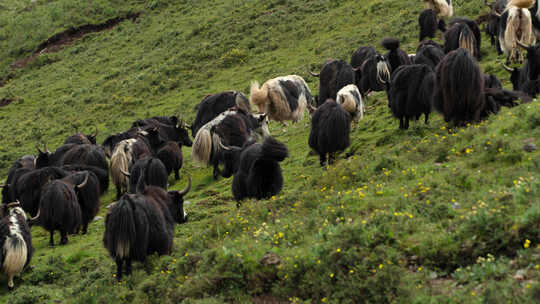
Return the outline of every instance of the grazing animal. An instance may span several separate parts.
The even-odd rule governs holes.
[[[265,82],[260,88],[258,82],[253,82],[250,91],[250,103],[258,108],[259,112],[266,113],[269,119],[284,123],[287,119],[296,122],[302,119],[308,104],[313,104],[313,97],[306,83],[302,77],[295,75],[289,75],[272,79]]]
[[[7,178],[4,185],[1,185],[2,189],[2,203],[5,204],[16,201],[14,191],[16,188],[16,183],[18,179],[21,175],[30,171],[35,168],[35,156],[31,155],[25,155],[15,161],[9,169]]]
[[[540,44],[528,46],[518,42],[518,46],[526,50],[526,61],[522,68],[513,68],[513,69],[503,65],[507,71],[511,72],[511,82],[512,82],[514,91],[521,91],[533,98],[540,92]]]
[[[142,185],[148,185],[153,186],[160,187],[167,190],[168,179],[168,175],[165,167],[163,163],[157,158],[152,157],[148,157],[137,160],[132,167],[129,174],[129,189],[130,193],[136,193],[138,188]]]
[[[20,201],[22,208],[31,215],[33,216],[38,212],[40,199],[42,195],[42,189],[49,181],[63,178],[69,174],[66,171],[58,167],[46,167],[41,169],[31,170],[26,172],[19,177],[15,185],[16,186],[14,194],[14,198]]]
[[[82,235],[87,233],[88,224],[92,221],[99,211],[100,204],[99,193],[99,181],[96,175],[91,171],[81,171],[69,175],[61,180],[70,184],[79,186],[74,188],[81,211],[82,229]]]
[[[418,120],[421,115],[424,114],[426,125],[428,122],[429,114],[431,111],[432,93],[435,80],[435,75],[433,71],[428,65],[420,64],[401,66],[392,76],[387,94],[388,94],[389,106],[393,115],[400,120],[399,129],[408,129],[410,119]]]
[[[72,184],[69,179],[55,180],[50,182],[44,186],[39,205],[39,209],[37,215],[29,220],[31,225],[40,225],[51,234],[49,242],[50,246],[54,246],[54,233],[57,229],[61,235],[61,239],[60,244],[65,244],[69,241],[67,235],[77,233],[82,223],[82,217],[81,210],[75,190],[75,187],[84,187],[84,181],[80,184]]]
[[[142,130],[157,129],[160,137],[165,141],[173,141],[177,142],[182,145],[191,146],[192,142],[189,136],[188,131],[188,126],[183,121],[179,121],[175,115],[170,117],[154,117],[149,119],[139,120],[135,121],[132,125],[132,128],[141,128]]]
[[[0,208],[0,242],[2,249],[0,252],[0,262],[2,266],[2,271],[8,276],[8,287],[11,291],[14,287],[13,277],[21,273],[24,268],[28,265],[32,258],[34,249],[32,245],[32,238],[29,227],[27,223],[25,213],[18,202],[12,202],[7,204],[3,204]]]
[[[132,260],[144,262],[146,256],[155,253],[159,255],[170,254],[172,249],[175,223],[183,223],[187,221],[187,214],[184,209],[184,197],[189,191],[191,187],[191,179],[188,179],[188,186],[183,191],[166,191],[162,188],[150,186],[144,188],[142,192],[135,194],[127,194],[111,207],[106,216],[105,223],[105,230],[103,240],[104,246],[115,261],[117,266],[116,279],[120,281],[124,273],[123,269],[124,263],[126,275],[131,275],[131,264]]]
[[[446,122],[452,122],[458,126],[466,124],[468,122],[474,122],[479,120],[485,104],[484,89],[484,77],[477,63],[471,56],[467,50],[461,48],[447,54],[437,67],[433,104],[436,109],[443,114]]]
[[[351,115],[352,120],[356,123],[363,118],[364,110],[364,106],[363,102],[362,97],[356,85],[352,84],[344,87],[337,93],[337,97],[336,102],[346,111]]]
[[[446,30],[446,25],[443,19],[439,18],[439,17],[435,11],[431,9],[426,9],[420,13],[418,21],[420,29],[419,37],[419,41],[423,41],[426,38],[435,38],[436,31],[439,30],[444,33]]]
[[[413,63],[416,64],[425,64],[429,66],[434,70],[437,65],[442,59],[445,55],[445,54],[441,46],[434,42],[430,40],[426,40],[419,45],[416,52]]]
[[[206,96],[197,107],[197,115],[191,127],[193,139],[201,127],[215,118],[220,114],[233,107],[242,108],[250,113],[250,107],[249,100],[245,95],[240,92],[234,91],[227,91],[220,93]]]
[[[241,109],[231,109],[221,114],[213,120],[204,125],[198,132],[192,148],[192,154],[194,161],[207,165],[213,165],[213,176],[216,180],[219,175],[228,178],[234,173],[227,169],[221,172],[219,168],[219,164],[226,163],[223,146],[234,146],[241,147],[251,138],[255,136],[268,137],[269,133],[265,114],[258,114],[254,115]]]
[[[378,53],[376,49],[370,46],[366,47],[361,45],[353,54],[351,58],[351,65],[356,72],[355,78],[356,84],[363,96],[367,96],[372,91],[382,91],[386,88],[386,83],[390,78],[390,68],[386,58]]]
[[[444,46],[445,53],[448,53],[459,48],[463,48],[468,50],[471,54],[479,60],[481,59],[480,51],[480,47],[481,41],[477,39],[476,34],[481,35],[478,27],[474,21],[462,18],[458,19],[454,19],[450,24],[450,28],[446,32],[444,36],[445,41]]]
[[[350,84],[355,84],[355,72],[352,67],[345,60],[328,60],[323,66],[319,74],[310,72],[311,75],[319,78],[320,85],[319,88],[319,94],[317,98],[317,107],[328,98],[336,99],[338,91]]]
[[[111,158],[114,150],[117,144],[124,140],[133,138],[137,136],[142,130],[139,128],[133,128],[129,130],[128,131],[111,135],[106,138],[102,144],[102,147],[104,151],[107,158]]]
[[[452,17],[453,13],[453,9],[452,2],[451,0],[425,0],[423,1],[428,3],[427,4],[428,8],[434,10],[439,16],[444,17]]]
[[[61,161],[61,165],[66,166],[82,166],[99,168],[103,172],[108,172],[109,168],[106,156],[102,148],[94,144],[81,144],[73,146],[69,151],[64,154]],[[105,193],[108,189],[109,185],[109,178],[108,174],[106,175],[100,174],[100,184],[99,193],[101,194]]]
[[[518,46],[518,42],[526,45],[533,44],[537,41],[534,35],[533,36],[531,15],[530,10],[508,5],[506,9],[501,15],[499,25],[498,36],[500,47],[507,58],[506,63],[508,64],[516,62],[522,63],[523,59],[523,55]]]
[[[37,145],[38,154],[35,160],[35,168],[38,169],[51,166],[61,166],[62,164],[64,155],[75,146],[78,146],[78,144],[64,144],[55,150],[54,154],[47,150],[46,145],[44,145],[44,149],[42,151]]]
[[[489,88],[493,88],[502,89],[502,84],[498,78],[495,75],[491,74],[484,74],[484,86],[486,89]]]
[[[399,40],[394,38],[383,38],[381,45],[389,51],[384,55],[387,60],[390,67],[391,74],[400,66],[403,65],[408,65],[412,63],[407,53],[399,48],[400,44]]]
[[[98,134],[98,130],[96,126],[94,134],[90,134],[88,135],[81,133],[77,133],[68,137],[65,141],[64,144],[89,144],[96,145],[96,139]]]
[[[509,67],[504,64],[503,65],[504,69],[510,73],[511,74],[510,79],[511,82],[513,86],[513,90],[516,91],[520,91],[522,87],[527,81],[527,73],[521,71],[524,69],[518,67],[512,68]],[[527,61],[523,66],[523,68],[528,68]]]
[[[160,148],[156,154],[156,157],[161,160],[161,161],[165,166],[168,177],[174,170],[175,178],[177,181],[179,178],[179,171],[182,167],[183,163],[183,156],[181,148],[176,142],[170,141]]]
[[[326,164],[328,154],[328,162],[331,163],[335,160],[335,152],[345,150],[350,144],[349,134],[350,132],[350,116],[342,107],[332,100],[328,100],[316,110],[312,116],[311,125],[311,130],[308,143],[310,147],[318,153],[320,157],[320,164],[323,168]]]
[[[486,33],[490,38],[491,45],[496,47],[497,52],[499,55],[503,54],[499,40],[499,25],[501,16],[505,9],[507,4],[507,0],[498,0],[490,5],[486,0],[485,0],[485,4],[490,8],[490,12],[487,26],[486,27]]]
[[[82,171],[91,171],[97,177],[99,184],[99,195],[103,195],[106,190],[108,189],[109,185],[109,171],[102,168],[99,168],[95,166],[77,165],[63,165],[61,168],[71,174]]]
[[[531,14],[533,32],[535,36],[536,40],[540,40],[540,9],[539,2],[538,0],[534,0],[534,4],[529,10]]]
[[[239,155],[239,164],[233,178],[232,191],[234,197],[236,201],[240,201],[246,198],[263,199],[268,198],[279,193],[283,186],[283,177],[279,163],[283,161],[288,155],[288,149],[284,144],[271,137],[267,137],[262,144],[254,143],[247,145],[242,149],[238,151]]]

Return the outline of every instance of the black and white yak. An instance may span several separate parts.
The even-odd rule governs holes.
[[[250,111],[250,107],[249,100],[243,93],[235,91],[228,91],[206,96],[197,107],[197,114],[195,119],[190,128],[191,128],[193,139],[201,127],[215,118],[220,114],[233,107],[242,108],[247,111]]]
[[[49,242],[50,246],[54,246],[54,233],[57,229],[61,235],[61,239],[60,244],[66,244],[68,241],[68,234],[74,234],[78,232],[82,224],[82,214],[80,204],[79,204],[75,188],[78,187],[84,187],[87,179],[78,184],[73,184],[71,180],[68,179],[56,180],[50,182],[44,186],[40,200],[38,214],[29,221],[31,225],[40,225],[51,234]]]
[[[399,48],[400,44],[399,40],[394,38],[386,38],[382,40],[381,44],[384,48],[388,50],[388,51],[384,56],[388,62],[391,74],[401,65],[407,65],[412,64],[409,54]]]
[[[336,102],[346,111],[350,114],[352,120],[356,123],[363,118],[364,110],[364,106],[361,94],[356,85],[352,84],[344,87],[340,90],[337,94]]]
[[[450,23],[449,27],[444,36],[444,47],[445,53],[461,48],[467,49],[473,56],[479,60],[481,59],[480,49],[481,45],[481,33],[477,24],[472,20],[465,18],[454,18]]]
[[[175,179],[178,180],[179,178],[179,171],[183,165],[183,156],[181,148],[177,142],[169,141],[157,151],[156,156],[165,166],[168,177],[174,170]]]
[[[188,186],[182,191],[167,191],[158,187],[148,186],[140,193],[123,195],[120,200],[111,207],[106,216],[103,240],[104,246],[115,261],[117,266],[116,279],[121,280],[123,274],[131,275],[131,264],[132,260],[144,262],[147,255],[155,253],[159,255],[171,254],[173,244],[174,228],[175,223],[183,223],[187,221],[187,214],[184,208],[184,197],[189,191],[191,187],[191,179],[188,179]]]
[[[82,234],[86,234],[87,232],[88,225],[98,213],[100,208],[99,189],[99,181],[96,175],[91,171],[79,171],[81,172],[76,172],[62,179],[64,181],[72,185],[79,185],[74,188],[81,211],[82,229]]]
[[[259,112],[266,113],[269,119],[284,123],[288,120],[296,122],[302,119],[307,108],[308,104],[313,104],[313,97],[304,79],[296,74],[271,79],[267,81],[261,86],[255,81],[251,84],[250,95],[250,103],[258,108]]]
[[[351,84],[355,84],[355,72],[351,65],[343,60],[328,60],[323,66],[319,74],[310,72],[311,75],[319,78],[319,94],[316,98],[317,103],[316,107],[320,106],[326,99],[337,99],[337,93],[344,87]]]
[[[536,38],[533,33],[531,13],[528,9],[522,8],[512,5],[509,3],[504,11],[501,15],[499,22],[498,38],[501,49],[507,58],[506,62],[507,64],[519,62],[520,64],[523,60],[523,56],[518,45],[518,42],[525,45],[530,45],[536,43]]]
[[[413,62],[415,64],[425,64],[429,66],[434,70],[435,68],[445,55],[443,48],[438,44],[430,40],[426,40],[419,44]]]
[[[232,192],[234,197],[237,202],[247,198],[262,199],[266,199],[278,194],[281,190],[283,186],[283,176],[279,163],[283,161],[288,155],[288,149],[284,144],[271,137],[267,137],[262,143],[251,142],[242,148],[237,148],[235,152],[237,155],[238,161],[237,170],[235,170],[232,186]]]
[[[192,149],[193,160],[200,163],[213,166],[213,176],[216,180],[219,175],[228,178],[233,174],[227,167],[222,173],[218,165],[226,163],[224,159],[228,156],[224,151],[223,146],[233,146],[242,147],[249,139],[253,139],[256,135],[264,138],[270,136],[266,119],[265,114],[252,114],[247,112],[242,109],[230,109],[206,124],[197,132]]]
[[[452,17],[453,13],[453,9],[452,2],[451,0],[424,0],[424,2],[426,2],[428,9],[431,9],[435,11],[439,16],[444,17]]]
[[[444,33],[446,30],[446,25],[443,19],[440,18],[437,14],[437,12],[431,9],[426,9],[420,13],[418,21],[420,29],[419,34],[419,41],[423,41],[426,38],[435,38],[437,30],[439,30]]]
[[[319,154],[320,158],[320,164],[323,168],[326,164],[328,155],[328,162],[331,163],[335,160],[335,152],[342,151],[346,149],[350,144],[350,140],[349,136],[350,130],[350,115],[338,104],[333,100],[328,100],[316,110],[312,116],[311,125],[311,130],[308,142],[309,146]]]
[[[370,92],[377,91],[385,91],[386,85],[390,78],[390,69],[389,64],[385,57],[379,54],[376,49],[370,46],[360,46],[353,54],[351,58],[351,65],[356,72],[355,77],[356,84],[363,96],[367,96]]]
[[[15,276],[20,274],[24,268],[28,265],[31,260],[34,251],[30,229],[27,223],[26,215],[18,202],[12,202],[7,204],[3,204],[0,208],[0,242],[2,249],[0,252],[0,262],[2,266],[2,271],[7,275],[8,281],[8,287],[11,291],[14,287],[13,280]]]
[[[393,115],[400,120],[399,129],[409,129],[409,119],[418,120],[423,113],[425,117],[425,122],[427,125],[431,107],[433,90],[435,79],[435,75],[433,71],[428,65],[422,64],[401,66],[392,76],[389,87],[387,92],[388,96],[389,106]]]

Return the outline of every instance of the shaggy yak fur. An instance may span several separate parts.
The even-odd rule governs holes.
[[[38,169],[51,166],[61,166],[62,164],[63,158],[65,154],[78,145],[79,144],[64,144],[56,149],[54,154],[47,150],[46,145],[43,151],[37,146],[38,154],[35,161],[35,168]]]
[[[82,227],[82,235],[87,233],[88,224],[92,221],[99,211],[100,206],[99,191],[99,181],[96,175],[90,171],[82,171],[71,174],[62,180],[72,185],[79,185],[74,188],[81,211]]]
[[[30,225],[40,225],[51,234],[49,244],[54,247],[54,234],[55,230],[60,231],[61,237],[60,245],[68,242],[67,234],[74,234],[78,232],[82,223],[82,217],[81,210],[75,190],[78,185],[74,185],[68,180],[54,180],[45,185],[41,196],[38,213],[35,217],[30,219]]]
[[[334,153],[338,151],[344,151],[350,144],[349,134],[350,132],[350,116],[342,107],[332,100],[328,100],[316,110],[312,117],[311,124],[311,130],[308,143],[310,147],[318,153],[320,157],[320,165],[324,167],[326,164],[328,154],[329,156],[329,163],[334,162]]]
[[[148,131],[151,129],[157,129],[158,133],[162,140],[167,141],[172,141],[177,142],[182,145],[191,146],[192,142],[189,136],[188,131],[189,126],[186,125],[183,121],[179,121],[176,116],[164,117],[159,117],[155,117],[136,121],[132,124],[132,128],[140,128],[143,130]]]
[[[163,163],[157,158],[151,157],[140,159],[135,162],[130,171],[129,182],[129,193],[136,193],[138,188],[142,185],[148,185],[153,186],[160,187],[167,190],[168,179],[168,175],[165,167]]]
[[[436,80],[435,91],[433,99],[435,108],[443,114],[446,122],[452,122],[456,125],[464,125],[469,122],[474,122],[480,120],[485,103],[484,88],[484,78],[477,63],[471,56],[467,50],[461,48],[449,53],[436,68]]]
[[[360,46],[353,54],[351,58],[351,65],[355,71],[355,81],[358,88],[363,96],[367,96],[368,93],[372,91],[382,91],[386,88],[386,83],[390,78],[390,69],[389,64],[385,58],[378,53],[376,49],[370,46]]]
[[[97,126],[94,134],[89,134],[77,133],[68,137],[65,141],[64,144],[89,144],[96,145],[96,140],[98,133]]]
[[[451,0],[424,0],[424,2],[426,2],[428,9],[431,9],[435,11],[439,16],[444,17],[452,17],[453,13],[453,9],[452,2]]]
[[[533,98],[540,92],[540,44],[532,46],[521,45],[520,47],[524,48],[527,53],[525,62],[522,68],[511,68],[504,66],[507,71],[511,73],[511,83],[512,81],[514,91],[521,91]]]
[[[65,165],[60,167],[71,174],[82,171],[90,171],[95,174],[98,179],[99,183],[99,195],[103,195],[106,190],[109,186],[109,171],[102,168],[99,168],[95,166],[77,165]]]
[[[362,97],[356,85],[352,84],[344,87],[337,93],[337,97],[336,102],[346,111],[351,115],[352,120],[356,123],[363,118],[364,110],[364,106],[363,102]]]
[[[18,179],[21,175],[30,171],[35,168],[35,157],[32,155],[26,155],[14,161],[9,170],[7,178],[4,185],[1,185],[2,189],[2,203],[5,204],[15,201],[14,191],[16,188],[15,184]],[[18,170],[20,169],[26,169],[24,170]]]
[[[389,51],[384,55],[389,64],[391,73],[393,73],[399,66],[412,64],[411,60],[408,54],[404,51],[399,48],[400,44],[399,40],[394,38],[386,38],[382,40],[381,45]]]
[[[346,61],[340,60],[328,60],[323,66],[319,74],[317,74],[310,72],[311,76],[319,77],[320,86],[319,89],[319,93],[316,106],[320,106],[327,98],[336,99],[338,91],[349,84],[355,84],[355,72],[352,67]]]
[[[156,157],[164,164],[166,169],[167,175],[170,175],[174,170],[175,178],[177,181],[179,178],[179,171],[182,167],[183,163],[183,156],[181,148],[176,142],[170,141],[158,150]]]
[[[268,198],[279,193],[283,186],[283,176],[279,162],[283,161],[288,155],[288,149],[284,144],[271,137],[267,137],[262,144],[254,143],[247,145],[242,149],[236,152],[240,154],[238,169],[235,173],[232,186],[232,192],[235,199],[238,202],[246,198],[263,199]]]
[[[450,28],[446,32],[444,36],[445,41],[444,46],[445,53],[461,48],[467,49],[473,56],[480,60],[481,33],[477,25],[474,21],[464,18],[454,18],[450,24]]]
[[[528,9],[523,9],[513,6],[509,6],[502,14],[499,21],[498,38],[501,49],[507,58],[506,62],[507,64],[519,62],[520,64],[523,60],[523,55],[519,48],[518,43],[526,45],[534,44],[536,40],[535,36],[533,35],[531,13]]]
[[[444,33],[446,30],[446,25],[443,19],[440,19],[435,11],[431,9],[426,9],[420,13],[418,21],[420,29],[419,37],[419,41],[423,41],[426,38],[435,38],[436,31],[439,30]]]
[[[215,118],[220,114],[233,107],[238,107],[250,112],[250,107],[249,100],[245,95],[240,92],[234,91],[227,91],[220,93],[206,96],[197,107],[197,114],[191,128],[193,138],[195,138],[198,131],[201,127]]]
[[[419,65],[415,64],[413,65],[401,66],[392,76],[388,92],[389,106],[393,115],[400,120],[399,129],[408,129],[410,119],[418,120],[421,115],[424,114],[426,125],[428,122],[429,114],[431,110],[432,93],[435,79],[435,75],[433,71],[429,66],[423,64]]]
[[[124,263],[126,275],[131,275],[131,264],[132,260],[144,262],[147,255],[155,253],[159,255],[171,254],[174,232],[174,224],[187,222],[187,214],[184,209],[184,197],[189,191],[192,183],[189,178],[187,187],[182,191],[167,191],[158,187],[148,186],[140,193],[123,195],[121,199],[111,207],[106,216],[103,242],[111,257],[115,260],[117,267],[116,279],[121,281]]]
[[[499,55],[503,54],[500,43],[498,38],[499,36],[499,25],[501,18],[502,14],[506,8],[507,0],[498,0],[494,3],[488,4],[486,0],[485,4],[491,9],[489,16],[488,23],[486,27],[486,34],[490,37],[490,41],[491,45],[496,47],[497,52]]]
[[[435,68],[445,55],[444,51],[441,46],[431,40],[427,40],[419,44],[414,59],[414,64],[425,64],[429,66],[434,70]]]
[[[23,209],[31,215],[33,216],[38,212],[40,199],[42,194],[42,187],[46,185],[49,181],[63,178],[69,174],[66,171],[58,167],[45,167],[45,168],[28,171],[20,176],[15,185],[16,186],[15,193],[15,199],[19,200]]]
[[[73,147],[68,151],[64,155],[61,162],[63,166],[82,166],[99,168],[101,172],[102,171],[108,172],[109,168],[106,156],[102,148],[96,145],[86,144],[81,144]],[[108,189],[109,185],[109,176],[100,174],[100,186],[99,190],[101,194],[105,193]]]
[[[241,109],[231,109],[221,114],[213,120],[204,125],[197,133],[192,149],[192,154],[194,161],[207,165],[213,165],[213,176],[216,180],[220,174],[227,178],[231,176],[233,172],[228,169],[227,160],[228,153],[224,153],[223,146],[234,146],[241,147],[251,138],[257,135],[261,137],[268,137],[269,133],[265,115],[257,114],[254,115]],[[225,171],[221,172],[219,168],[220,163],[226,165]]]
[[[258,108],[259,112],[266,113],[269,119],[282,122],[289,120],[296,122],[302,119],[308,104],[313,104],[313,97],[306,83],[302,77],[295,75],[289,75],[272,79],[265,82],[260,88],[258,82],[253,82],[250,91],[250,103]]]
[[[0,263],[2,267],[2,271],[7,275],[8,281],[8,287],[11,291],[14,287],[13,277],[21,273],[24,268],[28,265],[32,257],[34,249],[32,245],[32,238],[30,230],[26,220],[26,216],[24,211],[20,206],[18,202],[12,202],[8,204],[3,204],[0,208],[0,244],[2,248],[0,251]]]

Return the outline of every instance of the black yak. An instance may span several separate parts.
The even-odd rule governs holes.
[[[260,87],[257,81],[252,82],[250,92],[250,104],[257,106],[259,112],[266,113],[269,119],[284,123],[287,119],[296,122],[302,119],[307,108],[308,104],[313,104],[313,97],[305,81],[302,77],[295,75],[288,75],[271,79],[267,81]]]
[[[311,123],[311,130],[308,143],[310,147],[318,153],[320,157],[320,165],[324,167],[327,161],[327,155],[331,164],[334,160],[334,152],[345,150],[350,144],[350,140],[349,136],[350,130],[350,116],[342,107],[332,100],[328,100],[313,113]]]
[[[74,173],[82,171],[90,171],[95,174],[98,179],[99,183],[99,194],[103,194],[108,189],[109,185],[109,171],[95,166],[77,165],[64,165],[60,168],[70,173]]]
[[[499,22],[498,36],[500,47],[507,58],[506,63],[523,62],[523,55],[520,51],[518,44],[519,43],[527,45],[534,44],[536,40],[533,32],[532,25],[531,12],[527,9],[517,7],[509,4],[501,16]]]
[[[64,155],[70,150],[74,147],[78,146],[78,144],[64,144],[56,149],[54,153],[49,152],[45,144],[43,150],[36,146],[38,154],[35,160],[35,168],[38,169],[51,166],[61,166],[62,164]]]
[[[125,132],[123,132],[111,135],[106,138],[101,145],[105,153],[106,157],[111,158],[113,152],[117,144],[124,140],[133,138],[137,136],[142,130],[139,128],[132,128]]]
[[[534,98],[540,91],[540,44],[529,46],[525,45],[518,41],[518,45],[527,51],[526,60],[522,68],[510,68],[507,66],[503,65],[505,69],[511,73],[511,77],[510,79],[513,85],[513,91],[521,91]]]
[[[479,120],[485,105],[484,88],[484,79],[483,74],[475,60],[471,56],[467,50],[461,48],[451,52],[441,61],[436,70],[436,80],[435,91],[433,99],[433,104],[436,109],[443,114],[446,122],[452,122],[456,125],[463,125],[469,122],[474,122]]]
[[[386,38],[382,40],[381,45],[389,51],[384,55],[390,67],[390,72],[393,73],[399,66],[404,65],[408,65],[412,63],[407,53],[399,48],[400,44],[399,40],[394,38]]]
[[[165,166],[168,177],[174,170],[175,179],[178,180],[179,178],[179,171],[182,167],[183,163],[183,156],[181,148],[176,142],[169,141],[165,145],[160,148],[156,154],[156,157],[162,161]]]
[[[81,172],[76,172],[62,179],[72,185],[79,185],[74,188],[81,211],[82,229],[82,235],[87,233],[88,224],[92,221],[99,211],[100,206],[99,191],[99,181],[96,175],[91,171],[79,171]]]
[[[425,64],[430,66],[433,70],[445,55],[444,51],[441,46],[434,42],[430,40],[426,40],[419,44],[413,62],[415,64]]]
[[[351,65],[355,71],[355,82],[362,95],[365,96],[372,91],[384,91],[387,82],[390,78],[390,70],[389,65],[385,57],[379,54],[376,49],[370,46],[360,46],[353,54],[351,58]]]
[[[501,15],[506,8],[507,0],[498,0],[494,3],[490,4],[485,0],[485,4],[491,9],[488,20],[488,23],[486,27],[486,33],[490,38],[491,45],[495,46],[498,54],[503,54],[499,40],[499,24],[501,19]]]
[[[341,107],[351,115],[352,120],[356,123],[363,118],[364,110],[364,106],[363,102],[362,97],[356,85],[352,84],[344,87],[338,92],[336,102],[341,105]]]
[[[192,148],[192,154],[194,161],[207,165],[213,165],[213,176],[216,180],[220,174],[224,177],[230,177],[232,173],[227,171],[220,172],[219,164],[224,162],[223,145],[241,147],[251,138],[256,136],[267,137],[270,135],[268,129],[266,118],[264,114],[252,114],[240,109],[231,109],[221,114],[213,120],[204,125],[198,132]]]
[[[491,74],[484,74],[484,85],[486,89],[489,88],[495,88],[502,89],[502,84],[498,78],[495,75]]]
[[[429,114],[431,111],[432,96],[435,78],[434,72],[428,65],[420,64],[401,66],[392,76],[388,92],[388,96],[389,106],[393,115],[400,120],[399,129],[408,129],[410,119],[418,120],[421,115],[424,114],[426,125],[428,122]]]
[[[104,246],[115,261],[117,266],[116,279],[121,280],[123,273],[123,264],[127,275],[131,275],[131,264],[132,260],[143,262],[149,254],[156,253],[160,255],[170,254],[172,249],[175,223],[183,223],[187,221],[187,214],[184,209],[184,197],[189,191],[191,187],[191,179],[188,179],[188,186],[182,191],[167,191],[158,187],[148,186],[140,193],[123,195],[121,199],[111,207],[106,216],[105,223],[105,230],[103,240]]]
[[[453,13],[453,9],[452,2],[451,0],[424,0],[424,2],[426,2],[428,8],[434,10],[439,16],[444,17],[452,17]]]
[[[69,173],[58,167],[47,167],[29,171],[21,175],[15,184],[16,188],[14,198],[19,200],[23,209],[31,215],[34,216],[38,211],[40,199],[42,195],[42,187],[52,180],[64,178]]]
[[[155,117],[136,121],[132,124],[132,128],[141,128],[141,130],[146,131],[150,129],[157,129],[160,137],[165,141],[173,141],[177,142],[182,145],[191,146],[192,142],[189,136],[188,132],[188,128],[189,128],[185,122],[180,120],[175,116],[165,117]]]
[[[136,193],[138,188],[141,184],[146,185],[160,187],[167,190],[168,180],[168,175],[164,164],[157,158],[151,157],[148,157],[137,160],[133,165],[129,173],[125,172],[123,173],[129,176],[129,193]]]
[[[233,107],[237,107],[242,108],[247,111],[250,111],[250,107],[249,100],[243,93],[235,91],[228,91],[220,93],[206,96],[197,107],[197,115],[191,127],[193,139],[201,127],[215,118],[220,114]]]
[[[343,60],[328,60],[323,66],[319,74],[310,72],[311,75],[319,78],[319,93],[316,106],[320,106],[327,98],[336,99],[338,91],[349,84],[355,84],[355,72],[350,64]]]
[[[68,137],[64,142],[64,144],[89,144],[96,145],[96,139],[98,134],[98,130],[96,126],[94,134],[89,134],[77,133]]]
[[[108,172],[109,168],[106,156],[104,152],[102,147],[92,144],[81,144],[73,146],[70,150],[66,152],[62,158],[61,163],[62,166],[83,166],[99,168],[101,172]],[[109,185],[109,177],[107,173],[107,175],[99,174],[98,177],[100,177],[100,186],[99,190],[101,194],[105,193],[108,189]]]
[[[473,56],[480,60],[481,56],[480,52],[481,40],[481,34],[477,24],[473,21],[465,18],[456,18],[451,21],[449,29],[446,32],[444,36],[444,49],[445,53],[461,48],[467,49]]]
[[[15,184],[20,176],[25,173],[29,172],[35,168],[35,156],[31,155],[26,155],[14,161],[14,162],[10,168],[4,185],[1,185],[2,189],[2,203],[5,204],[16,201],[16,198],[14,192],[16,188]]]
[[[280,192],[283,186],[283,177],[279,163],[288,157],[288,149],[284,144],[271,137],[267,137],[262,144],[253,142],[247,145],[242,149],[238,149],[239,157],[238,168],[234,175],[232,186],[232,192],[236,201],[240,201],[246,198],[265,199],[277,194]]]
[[[38,214],[29,221],[31,225],[40,225],[50,233],[49,245],[54,246],[54,233],[57,229],[61,235],[61,239],[60,244],[66,244],[68,241],[67,234],[74,234],[78,232],[82,223],[82,217],[81,210],[75,190],[75,187],[84,187],[85,180],[79,184],[73,184],[68,180],[54,180],[44,186],[40,200]]]
[[[3,204],[0,208],[0,242],[2,249],[0,252],[0,262],[2,266],[2,271],[8,276],[8,287],[11,291],[14,287],[13,277],[19,275],[22,271],[30,262],[34,251],[30,229],[27,223],[26,215],[18,202],[12,202],[7,204]]]
[[[437,30],[444,32],[446,31],[446,25],[443,19],[439,18],[439,17],[435,11],[431,9],[426,9],[420,13],[418,21],[420,29],[419,36],[419,41],[423,41],[426,38],[434,38]]]

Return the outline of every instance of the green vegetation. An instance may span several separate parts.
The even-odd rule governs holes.
[[[90,224],[88,236],[72,236],[66,246],[49,247],[47,234],[39,227],[32,228],[36,255],[11,294],[0,278],[0,303],[231,303],[285,301],[297,303],[540,303],[540,151],[525,152],[522,145],[540,139],[540,103],[536,101],[503,111],[480,124],[449,130],[437,113],[427,127],[418,121],[407,131],[398,131],[398,122],[389,115],[385,93],[378,93],[368,99],[366,117],[353,129],[349,159],[343,154],[334,166],[323,171],[308,150],[309,118],[288,127],[285,133],[277,122],[270,125],[271,133],[289,146],[291,156],[282,163],[286,183],[281,195],[266,201],[245,201],[238,210],[230,192],[231,179],[214,181],[210,170],[191,163],[191,150],[184,148],[185,165],[180,182],[171,180],[172,189],[182,189],[188,175],[193,176],[194,188],[188,196],[190,222],[177,226],[172,256],[152,257],[144,264],[135,263],[133,275],[118,284],[113,276],[115,267],[102,245],[103,219]],[[154,115],[177,114],[191,121],[195,115],[194,106],[207,94],[230,89],[248,92],[250,80],[262,81],[279,75],[296,74],[303,76],[316,94],[319,81],[308,76],[308,69],[318,69],[327,58],[348,58],[359,45],[377,45],[384,36],[399,37],[405,50],[413,54],[417,43],[417,17],[424,5],[419,1],[385,0],[341,0],[199,1],[177,0],[87,1],[53,0],[23,1],[7,0],[0,3],[0,79],[9,79],[0,90],[0,98],[12,98],[16,101],[0,110],[0,169],[4,177],[15,158],[34,152],[36,141],[47,142],[49,148],[55,147],[76,130],[89,131],[98,125],[100,142],[109,134],[127,129],[133,120]],[[142,12],[137,21],[126,21],[111,30],[89,34],[56,52],[43,54],[21,69],[13,70],[9,65],[32,54],[39,44],[51,36],[75,25],[96,24],[132,12]],[[482,69],[495,74],[509,87],[508,75],[500,67],[501,59],[484,35]],[[475,18],[488,11],[481,0],[455,0],[455,14]],[[102,217],[114,196],[112,187],[102,199]],[[267,251],[279,256],[280,265],[264,262]]]

